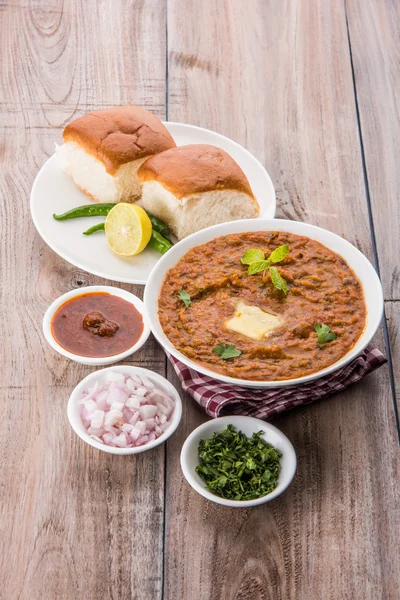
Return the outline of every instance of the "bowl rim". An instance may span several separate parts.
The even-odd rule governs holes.
[[[266,503],[273,500],[283,493],[290,485],[296,472],[297,466],[297,457],[293,445],[287,436],[279,429],[270,423],[254,417],[239,415],[234,415],[210,419],[193,430],[186,439],[182,447],[180,457],[181,468],[186,481],[190,484],[192,488],[206,499],[225,506],[240,508],[246,508]],[[285,453],[288,460],[288,464],[284,480],[279,483],[273,491],[259,498],[241,501],[228,499],[223,498],[214,494],[205,488],[205,484],[199,484],[188,465],[187,458],[191,447],[200,432],[210,429],[209,434],[215,431],[214,426],[220,424],[222,429],[228,424],[234,425],[239,429],[244,420],[254,422],[254,432],[263,429],[265,433],[272,431],[285,443],[286,447]]]
[[[95,285],[77,288],[69,291],[59,297],[50,304],[45,313],[43,319],[43,332],[46,339],[52,348],[65,357],[75,362],[92,366],[106,366],[118,362],[131,355],[141,348],[147,340],[151,332],[147,315],[144,303],[139,297],[121,288],[103,285]],[[118,354],[104,357],[88,357],[70,352],[61,346],[54,337],[51,330],[51,322],[54,315],[59,308],[67,301],[78,296],[97,292],[106,292],[121,298],[125,300],[134,306],[142,316],[143,324],[143,330],[138,340],[128,349]]]
[[[67,407],[67,414],[69,422],[73,430],[83,441],[97,449],[107,453],[119,455],[128,455],[139,454],[156,447],[166,441],[176,430],[180,423],[182,415],[182,401],[179,393],[173,384],[160,374],[145,368],[132,365],[113,365],[102,369],[98,369],[85,377],[78,383],[72,391],[69,397]],[[128,373],[133,372],[138,375],[144,375],[153,382],[157,383],[168,390],[174,398],[174,408],[172,414],[170,427],[156,439],[142,446],[130,448],[120,448],[106,445],[93,440],[86,431],[82,431],[78,425],[79,421],[83,428],[84,427],[80,416],[76,416],[74,410],[78,402],[80,394],[86,386],[107,371],[113,371],[121,373]]]
[[[218,381],[247,388],[269,388],[292,387],[307,383],[328,375],[345,366],[360,354],[370,342],[377,330],[381,322],[384,306],[382,285],[376,270],[366,256],[352,244],[337,234],[321,227],[303,222],[283,219],[261,219],[240,220],[219,224],[194,233],[175,244],[160,260],[151,271],[144,293],[144,302],[149,320],[151,331],[164,350],[179,360],[191,369]],[[356,343],[343,357],[331,365],[315,373],[291,379],[281,380],[262,380],[258,381],[235,378],[215,372],[191,360],[174,347],[162,330],[158,317],[158,298],[161,286],[167,271],[174,266],[183,255],[194,247],[206,244],[213,239],[234,233],[257,231],[262,229],[276,231],[287,231],[296,235],[304,235],[313,239],[330,249],[329,242],[339,241],[342,246],[360,260],[367,271],[376,292],[374,300],[376,307],[376,315],[374,321],[368,324],[371,330],[366,336],[366,326],[361,334]],[[182,248],[186,248],[172,266],[164,269],[164,265],[168,263],[172,253],[178,253]],[[317,237],[313,237],[317,232],[329,239],[325,242],[321,241]],[[331,250],[337,254],[347,260],[343,254],[336,250]],[[366,302],[367,316],[370,308]],[[231,225],[232,231],[225,231]],[[360,278],[360,270],[355,274]],[[206,234],[207,240],[201,239]],[[291,230],[298,227],[299,231]],[[250,224],[255,224],[252,229]]]

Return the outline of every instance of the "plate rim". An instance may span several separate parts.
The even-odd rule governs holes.
[[[73,262],[65,256],[64,252],[55,248],[53,244],[43,232],[34,214],[33,206],[33,198],[34,190],[37,184],[40,174],[45,167],[51,160],[55,159],[56,154],[54,152],[45,162],[39,170],[32,185],[30,197],[30,209],[31,217],[37,231],[42,239],[51,249],[54,252],[69,264],[85,272],[109,281],[113,281],[119,283],[125,283],[133,285],[146,285],[148,278],[146,280],[129,278],[129,279],[120,277],[106,276],[101,272],[94,269],[87,270],[89,269],[77,260]]]
[[[31,188],[29,204],[31,217],[37,232],[48,247],[69,264],[85,272],[109,281],[113,281],[119,283],[126,283],[132,285],[146,285],[153,267],[149,270],[146,279],[134,277],[127,278],[123,277],[115,277],[107,275],[100,271],[94,268],[89,270],[78,260],[71,261],[71,259],[67,257],[63,251],[56,249],[54,245],[43,232],[35,215],[33,204],[33,199],[40,175],[49,162],[56,159],[56,152],[55,152],[47,158],[36,174]],[[271,216],[261,216],[257,218],[263,218],[274,219],[276,214],[276,189],[268,172],[262,163],[246,148],[237,142],[226,136],[213,130],[194,125],[173,121],[161,121],[168,128],[169,125],[176,126],[186,129],[210,133],[226,140],[244,152],[254,162],[261,168],[269,182],[270,188],[272,193],[271,212]]]

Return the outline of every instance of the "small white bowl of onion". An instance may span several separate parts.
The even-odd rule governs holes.
[[[67,412],[69,421],[73,429],[81,439],[93,447],[106,452],[123,455],[140,453],[163,443],[174,433],[180,422],[182,413],[182,403],[178,392],[170,382],[160,375],[147,369],[133,366],[124,365],[110,367],[91,373],[76,386],[69,399]]]

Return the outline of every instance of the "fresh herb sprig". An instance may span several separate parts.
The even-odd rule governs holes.
[[[225,360],[232,358],[238,357],[242,354],[241,350],[237,349],[234,345],[228,344],[219,344],[213,348],[213,352],[221,358]]]
[[[183,289],[181,289],[178,294],[179,299],[184,303],[186,308],[188,308],[191,303],[191,298],[187,291]]]
[[[336,333],[332,332],[329,326],[323,323],[322,324],[316,323],[314,325],[314,330],[316,331],[318,338],[318,343],[321,344],[331,341],[335,340],[337,337]]]
[[[273,491],[277,485],[281,466],[280,462],[281,454],[271,445],[262,438],[263,431],[255,433],[249,438],[241,431],[237,432],[233,425],[228,425],[226,429],[213,435],[211,439],[201,440],[199,446],[199,455],[200,463],[196,468],[197,473],[206,482],[208,490],[221,497],[236,500],[249,500],[261,497]]]
[[[277,263],[282,261],[286,256],[290,249],[288,245],[283,245],[276,248],[266,259],[264,252],[259,249],[249,249],[241,258],[241,263],[248,266],[248,274],[251,275],[269,270],[271,281],[275,288],[281,291],[287,296],[288,290],[288,286],[286,281],[280,274],[277,268],[271,265],[271,263]]]

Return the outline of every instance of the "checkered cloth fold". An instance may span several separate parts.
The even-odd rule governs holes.
[[[327,397],[348,387],[387,362],[386,358],[378,349],[369,347],[360,354],[357,358],[341,369],[320,379],[299,386],[268,389],[247,388],[218,381],[189,368],[171,355],[168,356],[181,382],[182,386],[206,412],[212,418],[237,414],[255,417],[265,420],[269,420],[278,414],[289,410],[293,408],[310,404]]]

